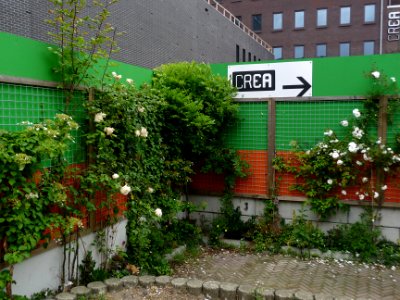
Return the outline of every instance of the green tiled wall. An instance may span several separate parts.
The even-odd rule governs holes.
[[[290,145],[292,141],[297,141],[302,148],[306,149],[310,148],[323,139],[324,133],[327,129],[331,129],[339,136],[344,135],[344,130],[340,124],[340,121],[352,118],[352,109],[357,108],[362,109],[362,102],[358,101],[324,101],[298,102],[289,101],[285,102],[277,102],[276,109],[277,114],[276,121],[276,146],[277,150],[288,150],[292,149]]]
[[[227,136],[227,144],[228,146],[238,150],[267,150],[268,124],[268,104],[265,102],[244,102],[239,104],[239,116],[240,120],[238,124],[229,130]]]

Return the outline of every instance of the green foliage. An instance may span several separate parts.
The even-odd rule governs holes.
[[[79,279],[79,283],[82,285],[86,285],[91,282],[94,281],[93,278],[93,273],[95,269],[96,262],[94,260],[92,256],[92,252],[88,251],[85,256],[80,265],[79,266],[80,275]]]
[[[255,251],[260,252],[269,251],[273,253],[279,252],[281,247],[283,243],[282,239],[283,221],[280,217],[277,204],[270,200],[265,201],[264,211],[263,215],[257,219],[254,230],[249,236],[254,242]]]
[[[377,245],[381,234],[380,230],[373,226],[374,219],[373,212],[367,209],[361,216],[361,220],[353,224],[347,224],[339,226],[329,231],[326,239],[327,247],[331,249],[343,251],[348,251],[357,256],[363,261],[371,261],[377,257],[378,249]]]
[[[236,152],[224,146],[226,129],[238,121],[237,111],[238,107],[233,98],[236,91],[227,80],[219,76],[215,76],[208,65],[202,64],[182,62],[180,63],[164,65],[154,71],[153,88],[157,89],[158,96],[165,100],[166,104],[163,108],[164,123],[161,129],[161,134],[168,143],[167,157],[178,157],[201,166],[203,172],[212,171],[226,176],[227,188],[232,188],[236,177],[245,177],[245,165]]]
[[[73,229],[79,220],[74,217],[66,216],[48,212],[57,207],[62,209],[65,205],[67,198],[63,183],[65,168],[65,160],[63,156],[68,144],[72,139],[70,132],[78,128],[78,126],[69,115],[59,114],[54,119],[35,124],[24,122],[25,129],[14,132],[1,131],[0,136],[0,191],[1,196],[0,201],[0,236],[5,247],[4,261],[11,265],[10,269],[12,274],[13,265],[22,261],[30,256],[31,251],[37,247],[40,240],[46,241],[50,238],[44,231],[56,228]],[[55,166],[50,172],[44,165],[45,160]]]
[[[141,269],[147,272],[157,274],[170,273],[166,259],[161,255],[165,253],[164,242],[160,228],[158,229],[156,216],[152,213],[152,209],[147,202],[138,199],[135,203],[132,203],[127,214],[127,217],[129,221],[127,228],[128,238],[128,260],[133,264],[141,267]]]
[[[99,76],[103,81],[108,65],[99,64],[101,60],[108,60],[111,53],[118,51],[115,40],[117,33],[115,29],[107,20],[110,15],[109,7],[119,0],[94,0],[89,4],[98,11],[93,15],[84,13],[88,4],[86,0],[49,0],[53,5],[53,9],[48,11],[53,15],[53,19],[46,20],[49,25],[54,28],[54,31],[48,33],[58,47],[48,49],[58,57],[58,64],[53,70],[60,75],[61,85],[66,94],[66,103],[68,104],[74,92],[80,85],[89,86],[100,86],[100,84],[95,82]]]
[[[293,214],[292,223],[287,225],[286,224],[285,233],[288,236],[286,241],[288,245],[296,247],[302,250],[304,249],[319,248],[319,249],[324,248],[324,234],[318,227],[314,226],[312,222],[305,219],[307,218],[301,210],[299,215]]]
[[[255,223],[255,218],[251,218],[245,222],[241,218],[242,216],[239,207],[234,208],[232,201],[233,194],[226,194],[220,199],[221,205],[220,209],[221,213],[218,217],[213,220],[211,230],[209,234],[209,241],[211,245],[218,245],[221,236],[231,239],[240,239],[247,236],[249,232],[253,230]]]

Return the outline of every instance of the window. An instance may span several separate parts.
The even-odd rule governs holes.
[[[252,27],[253,31],[257,31],[258,32],[262,30],[262,15],[260,14],[256,14],[258,15],[252,15]]]
[[[348,42],[344,42],[346,43],[340,43],[339,48],[339,55],[342,56],[349,56],[350,54],[350,43]]]
[[[283,14],[281,13],[274,13],[273,16],[273,30],[282,30],[283,28]]]
[[[341,7],[340,10],[340,25],[349,25],[351,21],[351,7],[347,6],[348,7]]]
[[[375,4],[369,4],[364,6],[364,23],[374,23],[375,21]]]
[[[242,49],[242,61],[245,62],[246,62],[246,50],[244,49]]]
[[[375,42],[373,41],[364,41],[363,46],[363,54],[366,55],[371,55],[375,54]]]
[[[240,49],[239,45],[236,45],[236,62],[240,62]]]
[[[318,9],[317,12],[317,27],[323,27],[327,26],[327,16],[328,12],[327,9]]]
[[[281,59],[283,58],[282,51],[282,47],[273,47],[273,51],[274,57],[276,60]]]
[[[294,47],[294,58],[304,58],[304,45],[298,45]]]
[[[295,11],[295,28],[298,29],[304,28],[304,15],[305,17],[304,11]]]
[[[327,55],[327,45],[325,44],[317,44],[316,47],[316,57],[326,57]]]
[[[248,52],[248,61],[251,62],[252,56],[251,52]]]

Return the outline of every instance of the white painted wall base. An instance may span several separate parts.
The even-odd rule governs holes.
[[[381,229],[383,235],[390,241],[397,242],[400,238],[400,208],[382,208],[380,212],[382,218],[374,223]],[[192,217],[198,220],[198,224],[205,223],[209,223],[219,214],[220,202],[218,197],[197,195],[190,195],[189,200],[197,205],[206,203],[207,205],[205,209],[193,213]],[[363,211],[362,206],[352,205],[347,213],[339,212],[333,217],[324,222],[318,222],[319,228],[326,232],[337,225],[353,223],[360,220],[360,215]],[[240,207],[244,221],[252,216],[259,216],[263,214],[264,206],[264,202],[262,199],[246,198],[240,198],[238,197],[233,199],[234,207]],[[282,218],[287,222],[291,222],[293,215],[293,211],[300,211],[303,202],[279,200],[279,212]],[[304,206],[308,220],[317,221],[317,217]]]
[[[62,247],[58,247],[34,256],[15,266],[14,275],[14,279],[17,283],[13,285],[13,293],[20,295],[30,296],[35,293],[48,288],[54,290],[58,288],[60,284],[60,280],[62,257]],[[84,257],[84,250],[91,250],[93,254],[93,258],[99,263],[100,261],[99,256],[92,244],[96,233],[92,233],[83,237],[81,240],[79,258],[81,261]],[[115,231],[114,242],[114,246],[124,246],[126,239],[126,227],[127,221],[123,220],[114,226]]]

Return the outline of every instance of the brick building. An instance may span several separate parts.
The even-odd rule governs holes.
[[[271,45],[276,59],[303,58],[333,56],[364,55],[399,52],[400,26],[400,0],[304,0],[300,1],[294,0],[222,0],[218,2]]]

